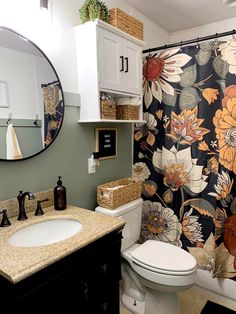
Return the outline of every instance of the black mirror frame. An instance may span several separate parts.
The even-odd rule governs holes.
[[[48,145],[38,152],[32,155],[19,159],[4,159],[0,158],[0,161],[9,162],[17,162],[26,160],[34,157],[40,154],[50,147],[53,142],[54,142],[61,130],[62,125],[64,120],[65,108],[64,95],[61,83],[58,75],[52,63],[43,51],[32,41],[23,35],[19,33],[13,29],[4,26],[0,26],[0,29],[4,29],[5,30],[10,31],[21,37],[38,49],[41,53],[46,59],[51,67],[58,81],[59,86],[61,91],[63,106],[63,114],[62,118],[61,123],[58,130],[56,134]]]

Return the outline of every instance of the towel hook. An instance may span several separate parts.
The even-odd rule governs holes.
[[[36,117],[34,123],[35,126],[38,126],[38,114],[36,114]]]
[[[6,123],[8,126],[11,121],[12,117],[12,113],[9,113],[8,117],[8,121],[7,119]]]

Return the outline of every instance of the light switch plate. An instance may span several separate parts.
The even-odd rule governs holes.
[[[93,158],[88,158],[88,174],[92,174],[96,172],[96,165]]]

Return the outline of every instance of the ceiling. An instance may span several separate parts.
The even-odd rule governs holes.
[[[141,13],[146,16],[154,22],[161,26],[169,32],[173,32],[219,21],[225,19],[229,18],[236,17],[236,7],[230,7],[222,4],[222,0],[144,0],[124,0],[129,4]]]

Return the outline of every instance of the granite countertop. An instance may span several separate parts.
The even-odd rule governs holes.
[[[12,225],[4,228],[0,228],[0,275],[1,275],[13,283],[16,283],[68,255],[111,232],[122,227],[125,223],[122,219],[115,217],[107,216],[100,213],[72,206],[68,206],[67,210],[61,211],[55,211],[53,207],[49,207],[44,210],[45,214],[42,216],[34,216],[34,212],[27,214],[29,219],[22,221],[17,221],[16,217],[11,218]],[[75,235],[65,240],[56,243],[43,246],[23,248],[13,246],[8,243],[8,237],[17,230],[34,223],[41,221],[44,221],[56,218],[72,218],[78,220],[82,225],[81,230]]]

